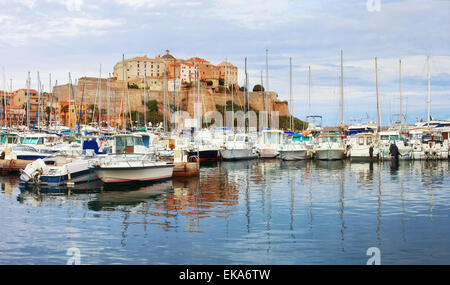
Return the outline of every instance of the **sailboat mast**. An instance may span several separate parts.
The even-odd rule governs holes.
[[[146,86],[147,84],[146,68],[145,66],[144,73],[144,120],[145,130],[147,130],[147,119],[146,112],[147,96],[147,91]]]
[[[379,94],[378,87],[378,74],[377,61],[377,57],[375,57],[375,61],[376,77],[376,86],[377,104],[377,113],[378,133],[381,129],[380,114]]]
[[[427,72],[428,86],[427,109],[427,123],[428,127],[429,127],[431,116],[431,86],[430,63],[430,56],[427,56]]]
[[[308,69],[308,105],[307,116],[310,116],[311,114],[311,66],[309,66]]]
[[[340,117],[340,121],[344,126],[344,83],[343,66],[343,52],[341,49],[341,64],[340,71],[341,69],[340,84],[341,102],[341,108],[340,113],[341,119]]]
[[[269,90],[269,77],[268,60],[268,49],[266,49],[266,86],[267,86],[266,90],[268,97],[268,99],[267,104],[268,104],[267,108],[268,112],[268,117],[267,115],[268,122],[267,126],[269,127],[270,123],[270,119],[271,105],[271,100]]]
[[[102,99],[101,90],[102,80],[101,75],[102,67],[100,63],[99,77],[99,81],[98,79],[99,84],[98,87],[99,105],[98,125],[99,131],[101,130],[102,112]]]
[[[401,65],[401,59],[399,59],[399,83],[400,101],[400,128],[402,128],[403,122],[403,106],[402,89],[402,82]]]
[[[28,72],[27,85],[27,109],[26,107],[27,115],[27,126],[29,129],[30,125],[30,89],[31,81],[30,72]]]
[[[292,59],[291,57],[289,58],[290,62],[290,68],[289,72],[290,84],[290,130],[293,131],[293,127],[292,114],[293,110],[292,89]]]
[[[245,87],[244,110],[244,126],[245,132],[247,129],[247,116],[248,108],[246,111],[247,102],[248,86],[248,82],[247,65],[247,58],[245,58]]]
[[[122,65],[123,85],[122,104],[122,129],[125,129],[126,131],[126,116],[127,118],[126,111],[126,86],[127,82],[126,73],[126,69],[124,55],[123,53],[122,60]]]

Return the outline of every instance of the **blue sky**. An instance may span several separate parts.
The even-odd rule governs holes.
[[[404,110],[408,109],[408,122],[426,117],[427,75],[426,55],[431,55],[432,116],[444,119],[450,118],[450,0],[401,0],[395,1],[379,0],[379,11],[369,11],[366,0],[342,1],[306,0],[302,1],[284,0],[211,0],[207,1],[131,0],[0,0],[0,67],[4,68],[6,81],[13,78],[13,89],[24,87],[27,71],[32,72],[32,84],[36,84],[37,70],[48,88],[48,73],[60,83],[67,83],[69,71],[74,79],[83,76],[98,76],[101,63],[103,76],[112,71],[115,63],[121,60],[122,52],[128,57],[147,54],[153,56],[168,49],[178,58],[200,56],[216,64],[226,59],[241,69],[239,81],[243,83],[244,58],[247,57],[251,86],[260,82],[261,69],[265,73],[265,49],[269,49],[269,89],[278,92],[281,99],[289,99],[289,55],[293,61],[294,115],[303,119],[308,91],[307,71],[310,64],[312,71],[311,89],[312,113],[322,115],[327,126],[338,123],[340,50],[344,51],[345,119],[370,117],[376,121],[376,101],[374,56],[379,58],[379,83],[383,124],[388,124],[391,113],[399,113],[399,87],[398,60],[402,59],[402,88],[404,96]],[[3,73],[0,89],[3,89]]]

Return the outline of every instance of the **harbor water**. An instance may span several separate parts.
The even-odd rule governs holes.
[[[379,249],[381,264],[450,264],[450,190],[449,165],[447,161],[410,161],[371,163],[352,163],[348,161],[299,161],[285,162],[273,159],[215,163],[202,165],[199,178],[175,179],[150,185],[104,188],[97,182],[75,186],[67,189],[19,188],[18,176],[0,176],[0,264],[66,264],[71,257],[67,249],[75,248],[80,252],[79,260],[81,264],[329,264],[366,264],[370,257],[366,251],[373,246]]]

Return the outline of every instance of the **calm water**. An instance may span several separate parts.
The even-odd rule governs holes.
[[[450,209],[449,162],[354,163],[344,162],[283,162],[275,160],[255,161],[245,162],[225,162],[202,166],[200,178],[185,180],[176,180],[144,187],[116,189],[102,189],[97,185],[83,185],[69,191],[62,189],[19,189],[17,176],[0,176],[0,264],[65,264],[70,257],[66,254],[68,248],[75,247],[81,251],[81,264],[365,264],[370,257],[365,254],[369,247],[377,247],[381,250],[381,264],[450,264]]]

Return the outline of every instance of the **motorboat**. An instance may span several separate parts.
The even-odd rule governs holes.
[[[317,160],[340,160],[344,159],[345,155],[345,146],[339,133],[331,132],[325,132],[319,134],[318,138],[318,142],[315,148],[315,152]]]
[[[223,148],[220,152],[223,160],[243,160],[254,159],[258,157],[258,155],[254,148],[252,143],[249,139],[248,134],[242,133],[229,135],[228,136]]]
[[[284,143],[281,147],[280,152],[280,156],[282,160],[290,161],[293,160],[303,160],[308,158],[307,154],[308,150],[304,141],[303,140],[304,136],[305,135],[301,134],[291,133],[293,134],[288,134]]]
[[[279,130],[263,130],[261,133],[258,144],[256,145],[258,153],[261,158],[273,158],[278,157],[281,146],[283,142],[283,131]]]
[[[142,137],[137,135],[129,134],[122,134],[120,135],[115,135],[112,153],[100,158],[94,169],[97,175],[103,182],[108,184],[117,183],[126,183],[147,182],[171,179],[173,175],[174,164],[156,159],[155,155],[146,151],[142,141]]]
[[[354,138],[350,140],[350,144],[349,155],[351,161],[370,161],[377,160],[380,154],[378,145],[376,143],[376,135],[371,132],[367,133],[357,133]]]
[[[411,145],[400,135],[399,131],[395,130],[389,131],[378,132],[380,147],[380,158],[383,160],[390,160],[394,157],[390,153],[391,145],[395,145],[398,150],[399,154],[398,158],[404,160],[408,160],[412,158],[412,152]]]
[[[99,179],[93,170],[93,166],[98,162],[98,143],[96,139],[88,137],[83,139],[82,146],[82,152],[81,156],[79,155],[60,154],[48,157],[44,159],[39,159],[27,165],[25,169],[21,172],[20,183],[24,185],[31,184],[36,184],[44,186],[60,186],[69,184],[81,183],[93,181]]]

